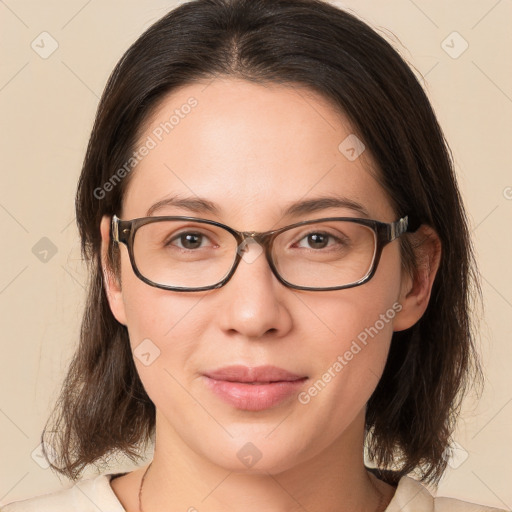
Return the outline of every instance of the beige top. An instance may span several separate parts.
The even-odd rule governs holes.
[[[105,474],[79,481],[69,488],[11,503],[0,507],[0,512],[99,512],[126,512],[110,485],[110,480],[115,474]],[[470,503],[450,498],[434,498],[422,484],[410,477],[405,476],[400,479],[394,495],[385,512],[507,512],[503,510]]]

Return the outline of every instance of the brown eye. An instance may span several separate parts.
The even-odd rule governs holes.
[[[186,232],[180,234],[168,242],[167,246],[172,245],[177,245],[181,248],[191,250],[196,249],[201,247],[206,238],[203,234],[191,232]],[[176,240],[178,243],[176,244]]]

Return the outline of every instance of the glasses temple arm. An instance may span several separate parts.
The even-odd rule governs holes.
[[[119,218],[114,214],[112,218],[111,229],[112,236],[113,242],[119,243]]]

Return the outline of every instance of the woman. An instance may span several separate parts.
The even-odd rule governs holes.
[[[153,462],[127,474],[106,474],[78,482],[73,488],[7,505],[3,511],[58,510],[148,512],[166,510],[268,510],[405,511],[497,510],[447,498],[433,498],[418,480],[436,484],[446,468],[453,427],[467,382],[480,375],[467,304],[475,274],[466,218],[445,141],[429,103],[413,73],[387,42],[354,16],[317,0],[194,0],[171,11],[139,38],[118,63],[102,96],[79,183],[76,208],[84,255],[90,263],[91,277],[79,348],[70,367],[54,417],[43,434],[52,468],[76,481],[85,467],[119,451],[139,460],[149,439],[155,441]],[[365,466],[364,450],[373,467]]]

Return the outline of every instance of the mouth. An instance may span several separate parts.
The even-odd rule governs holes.
[[[228,380],[224,382],[231,382],[244,384],[251,385],[259,385],[270,384],[280,382],[296,382],[294,381],[263,381],[251,382],[231,381]],[[300,380],[302,379],[298,379],[296,380]]]
[[[295,374],[278,367],[270,366],[251,367],[241,366],[231,366],[212,371],[203,375],[206,387],[224,402],[240,410],[253,411],[260,411],[274,407],[297,394],[303,386],[308,377]]]
[[[296,374],[275,366],[264,366],[252,367],[238,365],[234,366],[229,366],[204,373],[209,378],[231,382],[265,384],[276,382],[288,382],[295,381],[300,379],[307,378],[307,376]]]

